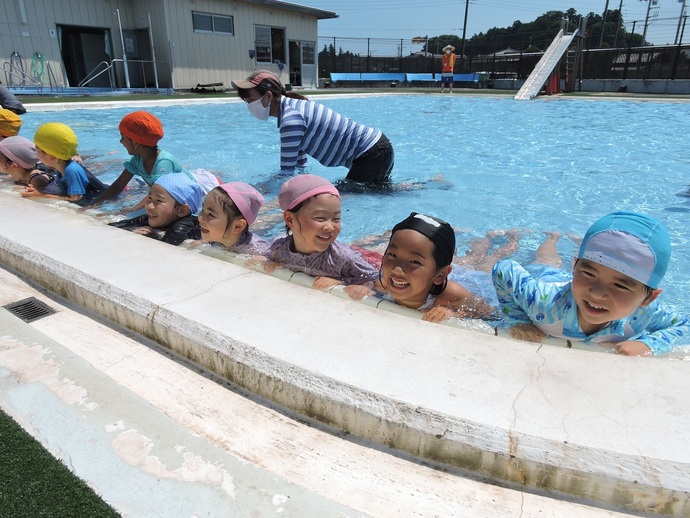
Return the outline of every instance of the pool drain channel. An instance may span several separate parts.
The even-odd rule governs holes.
[[[29,323],[41,318],[55,313],[55,310],[34,297],[31,297],[2,306],[11,313],[25,322]]]

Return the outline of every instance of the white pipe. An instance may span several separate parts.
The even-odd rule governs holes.
[[[160,88],[159,87],[158,81],[157,66],[155,54],[153,34],[152,33],[152,29],[151,18],[150,13],[147,13],[148,17],[149,35],[150,44],[152,56],[154,74],[155,84],[156,89]]]
[[[119,9],[116,9],[116,14],[118,19],[118,23],[120,32],[122,51],[124,70],[125,79],[126,83],[126,86],[129,90],[130,86],[130,82],[129,78],[127,62],[125,46],[122,27]]]

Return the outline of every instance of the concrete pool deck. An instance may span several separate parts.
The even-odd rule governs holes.
[[[157,342],[268,401],[331,426],[333,434],[307,426],[263,405],[246,410],[247,418],[266,411],[286,424],[271,440],[265,437],[266,422],[245,423],[238,396],[189,371],[172,373],[158,363],[168,359],[142,346],[128,351],[103,338],[88,341],[78,324],[66,324],[55,347],[25,345],[36,338],[16,339],[22,328],[49,326],[52,316],[15,330],[3,338],[3,380],[33,380],[48,363],[53,371],[34,383],[61,398],[59,387],[87,384],[59,371],[73,360],[105,379],[73,398],[63,397],[63,413],[66,423],[76,423],[93,409],[102,407],[123,387],[149,402],[143,407],[177,421],[162,427],[172,433],[137,434],[138,425],[100,417],[115,466],[140,466],[145,475],[194,482],[200,477],[226,498],[228,476],[238,483],[245,475],[223,473],[215,468],[247,462],[295,485],[281,491],[267,483],[271,476],[249,486],[300,507],[336,505],[321,515],[442,515],[475,516],[536,516],[548,508],[554,516],[583,516],[610,511],[567,503],[570,499],[620,511],[681,516],[690,514],[690,448],[686,447],[690,423],[690,362],[632,358],[516,342],[503,338],[410,319],[103,225],[68,208],[20,199],[16,192],[0,192],[0,262],[67,300]],[[168,461],[201,466],[201,474],[187,475],[185,465],[172,469],[153,452],[157,443],[174,442],[177,433],[199,436],[210,450]],[[4,392],[2,403],[23,425],[41,431],[42,406]],[[419,493],[399,488],[408,471],[418,474]],[[513,489],[505,489],[460,476],[458,470],[466,470]],[[410,456],[418,458],[447,469],[435,470],[410,461]],[[351,459],[379,460],[390,472]],[[329,447],[344,455],[336,464],[325,454]],[[57,449],[71,455],[60,443],[65,432],[54,438]],[[136,447],[132,458],[127,453],[128,437]],[[277,439],[295,441],[281,449]],[[552,495],[563,500],[547,499],[532,492]],[[305,500],[284,496],[293,491]],[[26,358],[12,364],[15,353]],[[339,433],[356,438],[344,442]],[[37,368],[26,368],[32,357]],[[311,515],[305,510],[288,515]],[[268,443],[278,448],[263,451]]]

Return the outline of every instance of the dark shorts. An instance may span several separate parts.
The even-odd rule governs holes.
[[[444,72],[441,79],[442,83],[453,83],[454,76],[452,72]]]
[[[390,176],[394,163],[394,153],[392,145],[386,136],[382,134],[378,141],[369,149],[359,157],[354,160],[346,178],[351,181],[378,184],[385,184],[390,182]]]

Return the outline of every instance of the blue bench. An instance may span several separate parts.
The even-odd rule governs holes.
[[[330,73],[331,84],[335,85],[340,83],[349,82],[356,82],[361,83],[361,73]]]
[[[419,82],[440,82],[441,74],[423,73],[407,73],[406,76],[406,80],[408,83]]]
[[[379,83],[384,82],[389,84],[394,83],[403,83],[405,80],[405,73],[331,73],[330,76],[331,84],[336,85],[340,85],[341,83],[352,82],[362,84],[366,82],[369,83]]]
[[[361,80],[364,82],[370,82],[403,83],[405,80],[405,73],[361,73]]]

